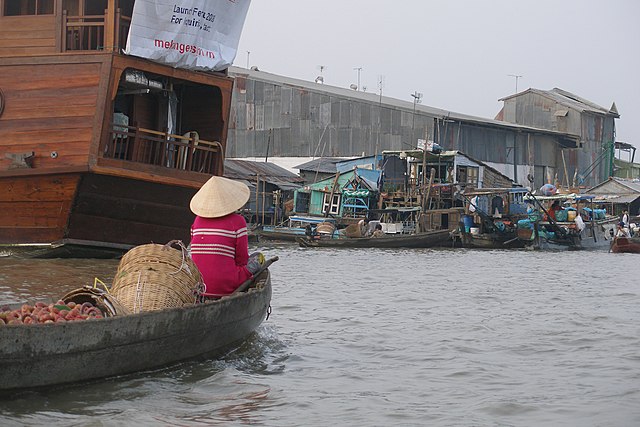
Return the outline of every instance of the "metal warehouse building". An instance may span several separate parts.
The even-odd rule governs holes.
[[[608,178],[611,173],[615,135],[614,119],[619,117],[614,105],[608,110],[560,89],[547,91],[530,89],[503,99],[504,107],[495,119],[480,118],[378,95],[289,78],[255,70],[232,67],[229,72],[235,79],[227,148],[228,158],[261,157],[276,161],[276,157],[348,157],[377,154],[384,150],[408,150],[417,148],[418,139],[433,141],[447,150],[458,150],[489,165],[525,186],[539,187],[545,183],[557,181],[564,185],[592,186]]]

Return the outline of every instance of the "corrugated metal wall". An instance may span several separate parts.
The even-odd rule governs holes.
[[[433,118],[409,111],[404,111],[394,107],[349,99],[296,87],[288,87],[275,83],[269,83],[236,76],[237,82],[234,92],[226,157],[263,157],[268,152],[269,156],[356,156],[373,154],[377,150],[398,150],[414,148],[418,138],[432,138]]]
[[[414,149],[418,138],[432,139],[446,149],[457,149],[475,159],[493,164],[523,185],[528,185],[527,174],[536,174],[536,183],[546,183],[549,175],[555,176],[556,170],[564,179],[564,168],[561,162],[561,147],[556,136],[507,128],[501,129],[494,124],[470,123],[453,119],[447,120],[437,119],[420,111],[371,102],[297,86],[288,86],[284,83],[259,81],[246,76],[236,76],[227,146],[227,157],[308,157],[341,157],[369,155],[386,150]],[[545,104],[552,101],[536,95],[516,104],[515,99],[505,100],[505,119],[521,124],[556,130],[560,126],[577,134],[581,131],[594,133],[582,149],[564,156],[570,178],[576,169],[582,170],[594,161],[601,148],[601,138],[612,136],[613,130],[606,125],[596,134],[597,123],[581,122],[580,114],[567,114],[560,123],[553,114],[537,114],[541,109],[552,111],[557,106]],[[603,170],[598,169],[598,176],[603,177]]]
[[[549,151],[553,149],[554,142],[548,143],[536,148],[535,157],[537,166],[544,166],[555,167],[560,183],[566,183],[565,174],[565,163],[569,182],[572,182],[577,169],[577,185],[592,186],[605,180],[610,172],[610,158],[600,156],[607,149],[607,144],[615,140],[615,123],[613,118],[585,111],[581,112],[563,105],[556,101],[538,93],[525,93],[519,96],[505,100],[504,113],[505,120],[514,123],[569,133],[580,137],[580,146],[572,150],[565,149],[565,158],[563,163],[561,150]],[[550,157],[556,157],[555,162]]]

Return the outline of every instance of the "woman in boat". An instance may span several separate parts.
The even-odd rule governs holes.
[[[191,199],[190,208],[196,217],[191,228],[191,255],[203,278],[206,297],[218,297],[231,294],[236,288],[255,274],[264,262],[264,256],[260,253],[248,254],[248,244],[247,225],[244,217],[235,212],[245,205],[250,196],[250,190],[244,183],[213,175]]]

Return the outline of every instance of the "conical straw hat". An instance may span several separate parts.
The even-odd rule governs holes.
[[[250,190],[248,186],[241,182],[217,176],[213,176],[201,187],[191,200],[190,204],[190,208],[193,213],[201,217],[212,218],[221,217],[236,211],[245,205],[250,196]]]

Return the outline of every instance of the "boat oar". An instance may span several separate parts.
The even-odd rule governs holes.
[[[237,294],[237,293],[246,291],[255,281],[259,275],[269,267],[269,266],[280,258],[276,256],[269,259],[265,261],[265,262],[260,268],[253,276],[252,278],[247,280],[240,285],[232,294]]]

